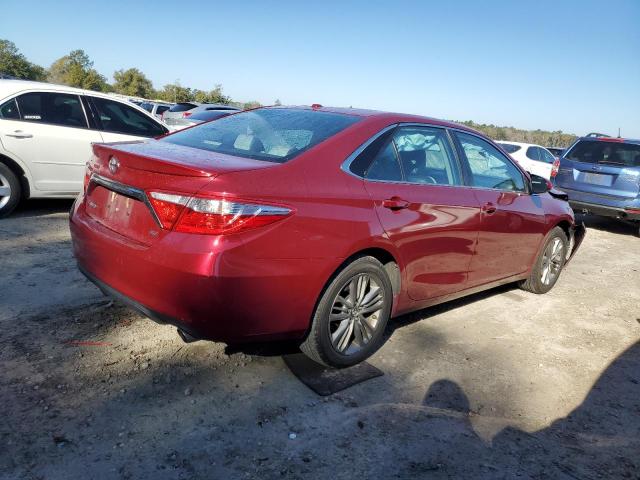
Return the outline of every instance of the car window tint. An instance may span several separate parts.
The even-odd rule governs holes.
[[[393,137],[404,174],[405,181],[413,183],[447,185],[461,185],[460,176],[445,131],[437,128],[423,127],[403,127],[396,130]]]
[[[82,106],[79,97],[76,95],[48,92],[35,92],[21,95],[17,98],[22,120],[69,127],[87,128],[86,120]]]
[[[180,131],[161,140],[166,142],[237,156],[281,163],[285,162],[334,135],[358,121],[361,117],[351,115],[301,109],[273,108],[264,108],[231,115],[209,123],[204,123],[196,127]]]
[[[531,159],[532,160],[538,161],[540,160],[539,149],[538,147],[532,146],[527,148],[526,154],[527,158]]]
[[[555,156],[552,154],[547,150],[543,148],[539,148],[541,159],[543,161],[547,163],[553,163],[555,160]]]
[[[98,113],[99,119],[102,126],[102,130],[110,132],[126,134],[144,137],[155,137],[166,133],[165,129],[155,121],[137,110],[125,104],[118,102],[98,97],[91,97]]]
[[[15,99],[11,99],[0,106],[0,119],[20,119],[19,113]]]
[[[394,146],[391,140],[387,140],[383,147],[374,157],[371,163],[365,173],[365,178],[372,180],[402,181],[403,177]]]
[[[629,167],[640,167],[640,145],[631,143],[615,142],[583,140],[574,145],[572,149],[565,155],[565,158],[576,161],[587,163],[595,163]]]
[[[525,185],[523,176],[519,169],[506,157],[488,142],[474,135],[458,132],[455,133],[460,142],[468,163],[472,176],[474,186],[503,190],[524,191]]]
[[[169,110],[170,107],[163,105],[159,105],[156,110],[156,114],[159,115],[163,113],[168,110]]]
[[[503,149],[504,150],[509,153],[514,153],[520,150],[521,146],[518,145],[508,144],[498,142],[498,143]]]
[[[140,107],[144,109],[149,112],[151,112],[153,109],[153,104],[145,102],[145,103],[140,104]]]

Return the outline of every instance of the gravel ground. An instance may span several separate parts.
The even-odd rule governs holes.
[[[640,478],[640,241],[629,226],[602,219],[585,219],[590,227],[584,244],[551,293],[540,297],[508,286],[400,318],[391,326],[388,342],[370,361],[386,375],[321,399],[295,379],[277,355],[253,356],[225,351],[223,344],[200,342],[184,345],[171,326],[160,326],[107,299],[77,272],[70,248],[67,220],[68,201],[30,202],[9,219],[0,220],[0,407],[0,479],[63,479],[334,478],[526,478],[553,479]]]

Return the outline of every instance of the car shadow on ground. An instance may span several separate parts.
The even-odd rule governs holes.
[[[617,234],[633,236],[638,236],[639,224],[635,224],[631,222],[623,221],[612,218],[581,214],[576,214],[576,221],[584,221],[585,225],[588,229],[594,229]]]
[[[37,217],[59,213],[68,213],[74,201],[73,199],[30,199],[20,203],[18,206],[10,216],[10,217],[21,218]]]

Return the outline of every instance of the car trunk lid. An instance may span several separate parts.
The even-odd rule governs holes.
[[[276,163],[241,158],[152,140],[143,142],[130,142],[114,144],[94,144],[94,156],[88,166],[87,173],[85,200],[87,214],[99,223],[142,246],[148,246],[163,238],[168,232],[162,228],[149,200],[149,191],[169,192],[189,196],[194,195],[220,175],[228,172],[273,167]]]

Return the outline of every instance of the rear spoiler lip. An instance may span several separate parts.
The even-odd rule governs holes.
[[[562,200],[566,201],[570,200],[568,194],[563,191],[559,190],[555,187],[548,191],[548,193],[553,197]]]

